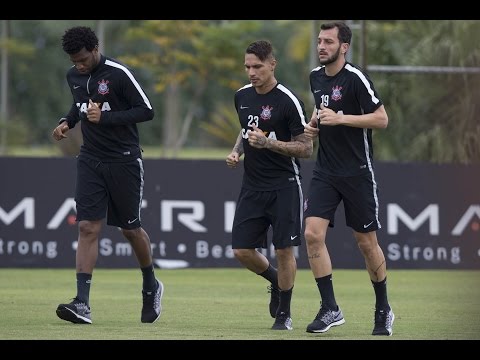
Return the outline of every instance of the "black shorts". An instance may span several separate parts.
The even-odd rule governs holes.
[[[272,191],[254,191],[241,188],[236,207],[232,230],[232,249],[245,249],[268,248],[267,232],[272,226],[272,242],[276,250],[293,246],[297,246],[301,244],[301,232],[303,220],[303,194],[300,186],[295,186]]]
[[[77,221],[86,220],[101,220],[107,216],[107,224],[125,229],[134,229],[141,226],[141,220],[140,216],[144,182],[144,173],[143,162],[141,158],[125,163],[105,163],[82,156],[78,156],[77,163],[77,175],[75,196],[77,215]]]
[[[377,230],[381,227],[378,216],[379,209],[377,192],[378,188],[372,173],[364,175],[349,177],[332,176],[320,173],[316,173],[311,181],[304,207],[305,211],[304,214],[305,218],[310,217],[318,217],[326,219],[330,221],[329,226],[333,228],[335,213],[338,206],[343,199],[345,211],[346,225],[358,232],[364,233]]]

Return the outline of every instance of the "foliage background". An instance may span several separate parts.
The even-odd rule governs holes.
[[[155,107],[155,119],[139,126],[143,146],[159,147],[159,157],[177,157],[186,148],[231,148],[239,131],[233,100],[234,91],[247,82],[243,66],[244,50],[251,41],[268,38],[273,43],[278,61],[276,77],[293,90],[303,99],[308,117],[313,107],[313,98],[309,91],[308,77],[312,68],[318,65],[315,49],[319,26],[324,20],[1,20],[8,25],[8,38],[0,42],[0,51],[8,53],[8,118],[0,118],[0,130],[4,140],[0,147],[0,154],[8,154],[15,147],[59,146],[62,154],[75,154],[82,139],[78,128],[69,141],[54,144],[50,134],[57,121],[70,108],[71,96],[65,80],[65,73],[71,63],[61,48],[61,37],[66,28],[77,25],[91,26],[101,35],[101,49],[104,54],[117,58],[133,68]],[[368,71],[386,107],[390,121],[388,129],[374,132],[376,156],[378,160],[399,162],[480,163],[480,110],[478,103],[480,88],[480,73],[405,73]],[[354,34],[350,55],[353,62],[367,69],[369,65],[429,66],[479,68],[480,43],[471,40],[480,38],[480,20],[356,20],[351,22]]]

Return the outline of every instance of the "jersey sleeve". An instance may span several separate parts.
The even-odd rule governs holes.
[[[75,103],[72,103],[72,105],[67,115],[59,121],[62,121],[62,119],[65,119],[70,129],[74,128],[76,124],[79,120],[79,111]]]
[[[286,113],[288,117],[288,125],[290,132],[292,136],[297,136],[304,132],[304,127],[306,124],[306,115],[305,111],[304,104],[295,94],[288,89],[284,88],[283,90],[286,96],[286,101],[285,99],[287,105],[286,109]]]
[[[290,110],[289,123],[289,128],[292,135],[293,136],[297,136],[303,133],[304,133],[304,127],[306,124],[305,117],[306,119],[305,110],[303,105],[304,104],[299,101],[299,102],[296,106],[292,106]]]
[[[113,125],[118,126],[139,123],[153,119],[154,111],[149,99],[137,80],[129,69],[123,66],[119,66],[119,73],[120,81],[119,83],[121,87],[120,92],[123,96],[123,100],[129,105],[127,110],[120,111],[102,112],[102,116],[100,122],[101,125]]]
[[[372,82],[366,74],[359,72],[356,81],[356,87],[358,99],[361,107],[365,113],[373,113],[377,109],[383,104],[378,95],[374,87]]]

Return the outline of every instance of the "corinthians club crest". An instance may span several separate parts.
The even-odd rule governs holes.
[[[108,85],[109,81],[107,80],[102,79],[102,80],[98,82],[99,86],[98,87],[98,93],[102,95],[105,95],[109,93],[109,90]]]
[[[340,86],[334,86],[336,87],[332,88],[332,92],[331,99],[335,101],[337,101],[341,99],[342,97],[342,92],[341,94],[342,87]]]
[[[268,105],[266,106],[262,106],[262,111],[261,116],[260,114],[261,119],[265,120],[269,120],[270,119],[272,115],[271,110],[272,112],[273,107],[272,107]]]

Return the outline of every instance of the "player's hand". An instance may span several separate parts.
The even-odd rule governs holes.
[[[341,124],[341,121],[342,115],[337,113],[331,109],[328,108],[321,104],[319,112],[318,111],[319,124],[324,125],[332,126]]]
[[[64,121],[55,128],[52,133],[52,137],[56,140],[58,141],[68,137],[64,134],[69,130],[68,124]]]
[[[226,160],[227,166],[230,168],[236,168],[239,162],[240,156],[238,152],[234,151],[233,151],[227,156]]]
[[[89,104],[87,110],[87,118],[90,122],[95,123],[99,123],[101,115],[101,111],[98,104],[93,102],[90,98],[89,100]]]
[[[249,130],[247,131],[248,137],[248,141],[251,146],[259,149],[264,148],[267,146],[267,139],[263,131],[260,129],[254,124],[252,125],[253,129],[254,130]]]
[[[317,137],[319,132],[318,125],[317,115],[313,115],[309,123],[307,123],[304,127],[304,133],[307,137],[308,138],[312,140],[316,138]]]

